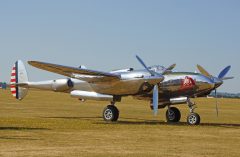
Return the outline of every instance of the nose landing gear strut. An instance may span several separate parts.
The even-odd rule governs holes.
[[[196,108],[196,104],[189,99],[187,101],[188,106],[190,110],[190,113],[187,117],[187,123],[190,125],[199,125],[200,123],[200,119],[201,121],[199,114],[195,113],[194,111]]]

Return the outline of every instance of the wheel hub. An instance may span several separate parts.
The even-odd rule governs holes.
[[[168,113],[169,120],[171,120],[171,121],[175,119],[175,114],[171,109]]]
[[[189,117],[189,123],[194,124],[195,124],[197,120],[196,116],[192,115]]]
[[[104,115],[105,119],[110,120],[112,118],[113,114],[113,113],[110,109],[106,109],[108,110],[105,110]]]

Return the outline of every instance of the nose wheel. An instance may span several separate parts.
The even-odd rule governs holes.
[[[103,113],[103,118],[105,121],[112,122],[117,121],[119,117],[119,111],[117,107],[113,105],[108,105],[108,106],[104,108]]]
[[[190,125],[199,125],[200,123],[200,118],[199,114],[195,113],[190,113],[187,118],[187,123]]]
[[[194,111],[196,108],[196,104],[190,101],[190,99],[188,99],[187,103],[190,110],[190,113],[187,117],[187,123],[190,125],[199,125],[200,123],[200,119],[201,121],[199,114],[195,113]]]

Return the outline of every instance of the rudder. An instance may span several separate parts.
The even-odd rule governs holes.
[[[28,82],[28,78],[26,70],[24,65],[22,61],[21,60],[17,60],[19,61],[16,61],[12,69],[11,76],[10,85],[10,89],[12,94],[16,99],[21,100],[27,95],[28,89],[27,87],[22,87],[21,84],[27,84]]]

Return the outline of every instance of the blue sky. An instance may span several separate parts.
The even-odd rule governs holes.
[[[233,65],[229,75],[236,76],[234,80],[226,81],[224,85],[220,88],[220,91],[235,92],[240,92],[240,76],[239,72],[240,62],[239,60],[240,56],[240,1],[238,0],[203,0],[199,1],[189,0],[164,1],[158,0],[123,0],[119,1],[107,0],[88,0],[84,1],[78,0],[50,0],[28,1],[24,0],[18,1],[11,0],[9,1],[0,1],[0,52],[1,56],[0,67],[0,80],[6,81],[9,80],[11,68],[14,62],[19,59],[23,60],[25,63],[29,60],[36,60],[74,66],[84,65],[91,69],[106,71],[114,69],[131,67],[138,68],[142,68],[135,58],[136,54],[140,55],[145,61],[149,65],[161,64],[167,66],[173,63],[177,64],[176,70],[181,71],[196,71],[196,64],[200,64],[205,67],[211,74],[216,75],[227,65]],[[26,66],[30,80],[34,81],[58,78],[61,78],[61,76],[42,71],[27,65]]]

